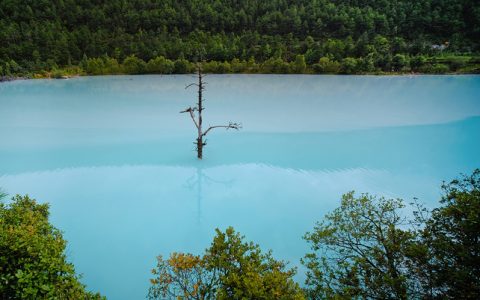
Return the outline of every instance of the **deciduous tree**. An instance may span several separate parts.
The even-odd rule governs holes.
[[[401,199],[393,199],[379,198],[364,194],[359,197],[355,197],[353,191],[342,196],[341,206],[325,216],[324,221],[317,223],[313,231],[306,234],[304,238],[309,242],[313,252],[306,255],[302,262],[308,268],[306,285],[309,296],[316,299],[406,299],[409,295],[408,260],[405,254],[414,241],[416,236],[415,232],[403,229],[407,222],[400,212],[404,205]]]
[[[245,242],[244,237],[229,227],[223,232],[217,229],[216,234],[211,245],[201,257],[190,254],[174,253],[166,261],[159,255],[157,266],[152,272],[155,276],[151,281],[151,286],[148,295],[150,299],[162,299],[166,297],[186,299],[304,299],[303,293],[299,286],[292,279],[295,273],[295,269],[287,269],[285,262],[276,260],[272,257],[271,252],[263,253],[258,245],[251,242]]]
[[[480,169],[476,169],[472,174],[442,185],[443,195],[440,201],[442,205],[432,211],[431,216],[427,221],[423,234],[423,242],[428,248],[428,264],[422,263],[419,268],[431,271],[424,276],[431,276],[427,289],[431,291],[432,296],[444,299],[479,299],[480,293]]]
[[[61,232],[49,223],[49,208],[47,204],[37,204],[35,200],[28,197],[16,195],[9,204],[0,203],[0,294],[2,299],[101,299],[100,295],[87,292],[84,285],[79,281],[79,276],[75,274],[74,266],[68,262],[65,253],[66,242],[63,238]]]

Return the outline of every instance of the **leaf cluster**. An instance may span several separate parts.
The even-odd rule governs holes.
[[[173,253],[166,261],[159,255],[156,269],[151,271],[155,276],[151,281],[151,286],[149,292],[149,299],[159,299],[163,297],[186,299],[304,299],[302,291],[292,278],[295,273],[295,269],[287,269],[285,262],[276,260],[272,257],[271,251],[263,254],[258,245],[244,241],[244,237],[229,227],[223,232],[217,229],[216,234],[211,245],[202,257],[189,254]]]
[[[327,298],[338,297],[343,299],[360,298],[406,299],[408,283],[405,274],[407,245],[412,242],[415,236],[412,232],[401,230],[407,221],[397,212],[404,206],[401,200],[394,199],[376,198],[365,193],[356,199],[351,191],[343,196],[341,206],[326,216],[324,221],[317,223],[313,232],[306,234],[304,238],[309,242],[314,252],[306,255],[302,262],[309,268],[307,275],[307,285],[312,287],[309,291],[312,298]]]
[[[304,237],[311,247],[312,252],[307,254],[301,262],[308,268],[306,284],[308,296],[313,299],[477,299],[480,295],[480,170],[476,169],[471,175],[442,184],[443,195],[440,202],[441,206],[430,212],[420,205],[413,206],[413,218],[406,218],[405,205],[401,199],[390,199],[363,194],[356,198],[353,191],[344,195],[340,207],[325,216],[323,221],[318,223],[312,232],[307,233]]]
[[[100,295],[87,292],[84,285],[79,281],[79,277],[75,273],[74,266],[68,262],[65,253],[66,242],[63,238],[61,232],[48,222],[49,208],[48,204],[38,204],[35,200],[28,197],[16,195],[9,204],[0,203],[0,295],[5,299],[101,299]]]
[[[427,222],[422,234],[423,239],[428,248],[427,257],[429,263],[427,269],[431,275],[428,284],[433,296],[452,299],[477,299],[480,295],[480,169],[476,169],[471,175],[442,184],[443,194],[441,201],[442,206],[433,210],[430,218]]]

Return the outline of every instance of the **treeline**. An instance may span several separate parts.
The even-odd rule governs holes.
[[[186,74],[195,72],[197,63],[182,58],[173,60],[160,56],[151,59],[147,62],[133,55],[127,57],[122,61],[105,55],[98,58],[90,58],[84,57],[77,66],[71,66],[60,67],[55,64],[49,67],[38,68],[34,71],[28,71],[20,67],[14,62],[8,62],[0,67],[0,80],[13,79],[19,75],[29,78],[65,78],[78,75],[144,74]],[[206,73],[226,74],[230,73],[267,74],[385,74],[385,72],[375,66],[375,61],[369,56],[362,58],[348,57],[338,61],[330,56],[322,57],[314,64],[307,64],[304,55],[297,55],[293,61],[285,61],[280,58],[271,58],[261,63],[256,62],[253,58],[242,60],[235,58],[230,61],[202,61],[202,69]],[[472,73],[480,71],[480,58],[459,56],[428,57],[421,55],[413,57],[398,54],[393,57],[389,73],[419,73],[434,74],[457,73]]]
[[[22,74],[79,65],[84,56],[91,58],[101,58],[106,56],[116,59],[119,64],[132,55],[147,63],[152,59],[164,57],[173,61],[184,60],[191,62],[200,60],[232,63],[234,59],[247,62],[252,60],[261,65],[268,61],[291,63],[296,61],[298,55],[303,55],[308,68],[317,72],[322,68],[321,58],[345,65],[344,72],[388,72],[417,67],[416,60],[418,56],[437,57],[446,53],[458,56],[477,54],[480,50],[480,3],[474,0],[400,0],[396,1],[360,0],[295,0],[254,1],[248,0],[205,0],[165,1],[143,0],[125,1],[85,0],[0,1],[0,64],[3,76],[7,73]],[[467,67],[466,72],[475,71],[467,59],[432,67],[437,71],[453,71]],[[328,69],[335,70],[335,63]]]
[[[202,67],[205,73],[251,73],[302,74],[306,73],[329,74],[360,74],[381,73],[382,69],[378,67],[373,55],[358,58],[348,57],[338,60],[330,55],[322,57],[317,61],[311,64],[307,63],[305,55],[298,54],[292,61],[286,61],[280,58],[270,58],[260,63],[253,58],[242,60],[235,58],[230,61],[202,61]],[[94,75],[117,74],[182,74],[195,72],[196,64],[183,58],[171,60],[162,56],[152,58],[147,62],[131,54],[120,63],[117,59],[106,56],[90,59],[86,57],[80,62],[80,68],[87,74]],[[435,73],[462,72],[480,70],[480,57],[447,56],[439,57],[428,57],[421,55],[412,57],[400,54],[396,54],[389,63],[389,71],[403,73],[408,72]]]

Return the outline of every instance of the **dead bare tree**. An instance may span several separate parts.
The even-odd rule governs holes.
[[[206,144],[204,137],[213,129],[217,128],[234,129],[239,130],[242,124],[238,123],[231,122],[227,125],[221,125],[209,126],[204,132],[202,126],[202,113],[204,109],[203,104],[203,92],[205,89],[205,83],[203,80],[204,76],[202,72],[202,68],[200,63],[198,63],[197,66],[198,83],[193,83],[187,86],[186,85],[186,89],[192,86],[198,86],[198,100],[197,105],[193,107],[189,107],[179,113],[188,113],[193,121],[196,127],[198,132],[198,136],[195,143],[196,145],[197,155],[198,159],[202,159],[203,155],[203,148]]]

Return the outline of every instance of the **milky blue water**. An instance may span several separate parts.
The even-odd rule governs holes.
[[[338,206],[341,195],[350,190],[412,200],[415,196],[432,208],[438,204],[441,182],[480,167],[480,76],[321,76],[209,75],[206,95],[205,126],[237,121],[244,124],[240,132],[219,130],[209,133],[204,161],[197,161],[194,150],[195,129],[189,117],[178,112],[195,102],[196,91],[184,87],[195,79],[190,76],[141,76],[85,77],[66,80],[17,81],[0,84],[0,187],[11,195],[26,194],[51,205],[51,221],[62,230],[69,243],[67,253],[90,290],[99,291],[111,299],[143,299],[147,293],[149,270],[154,267],[156,255],[179,251],[199,253],[208,247],[216,227],[223,229],[230,225],[266,249],[272,249],[276,258],[288,260],[291,266],[298,266],[308,247],[301,237],[326,213]],[[300,282],[304,277],[301,267],[297,278]]]

